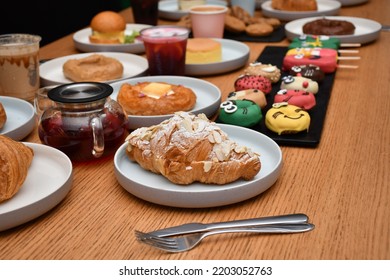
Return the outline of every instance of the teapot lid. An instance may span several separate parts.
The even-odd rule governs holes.
[[[108,97],[113,92],[113,88],[109,85],[104,83],[94,82],[76,82],[78,83],[73,83],[61,85],[52,89],[48,93],[48,97],[52,100],[57,102],[66,103],[85,103],[92,102]]]

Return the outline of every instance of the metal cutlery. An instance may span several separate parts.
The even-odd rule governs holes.
[[[226,233],[265,233],[269,234],[280,233],[293,233],[306,232],[314,229],[314,225],[309,223],[302,223],[298,224],[278,224],[261,226],[226,228],[184,235],[179,237],[159,237],[153,234],[140,232],[141,231],[134,231],[138,241],[154,247],[161,250],[174,253],[182,252],[190,250],[200,243],[205,238],[212,235]]]
[[[298,213],[296,214],[291,214],[275,216],[264,217],[249,219],[230,221],[214,223],[205,224],[201,223],[190,223],[159,230],[148,232],[148,234],[158,237],[171,236],[175,235],[201,232],[225,228],[243,227],[254,226],[274,225],[281,224],[297,224],[306,223],[308,220],[308,216],[304,214]]]

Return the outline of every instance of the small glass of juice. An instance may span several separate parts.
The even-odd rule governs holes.
[[[141,30],[140,34],[145,46],[146,55],[148,62],[150,75],[174,75],[181,76],[185,75],[185,60],[187,41],[190,30],[184,27],[170,26],[156,26]]]

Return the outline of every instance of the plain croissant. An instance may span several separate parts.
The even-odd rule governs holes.
[[[11,198],[18,192],[20,188],[23,184],[27,176],[28,170],[32,162],[33,157],[34,153],[32,149],[21,142],[16,141],[6,136],[0,135],[0,203]]]
[[[195,115],[187,112],[178,112],[171,118],[155,126],[138,128],[127,137],[128,144],[127,153],[130,159],[136,162],[145,169],[164,176],[175,184],[187,185],[197,181],[208,184],[225,184],[241,178],[245,180],[252,180],[260,170],[261,166],[259,155],[229,139],[227,134],[220,129],[214,122],[210,122],[204,114]]]

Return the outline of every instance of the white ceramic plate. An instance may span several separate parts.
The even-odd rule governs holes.
[[[260,154],[260,158],[262,165],[260,172],[250,181],[240,180],[224,185],[209,185],[198,183],[194,183],[187,186],[182,186],[174,184],[161,175],[155,174],[143,169],[136,163],[129,160],[125,151],[127,143],[123,144],[117,151],[114,158],[115,172],[118,181],[124,189],[136,196],[147,201],[168,206],[188,208],[200,208],[213,207],[227,205],[243,201],[258,195],[272,186],[278,178],[282,167],[282,153],[280,148],[271,138],[253,130],[238,126],[219,124],[220,127],[228,134],[230,138],[242,145],[249,147],[254,151]]]
[[[27,136],[35,127],[36,122],[35,117],[35,111],[33,105],[28,102],[18,98],[4,96],[0,96],[0,102],[3,106],[7,115],[7,119],[2,129],[0,129],[0,134],[7,136],[15,140],[21,140]]]
[[[340,2],[342,6],[349,6],[362,4],[368,2],[368,0],[336,0]]]
[[[63,65],[67,60],[72,59],[78,59],[86,57],[91,55],[94,53],[84,53],[80,54],[77,54],[56,58],[48,61],[40,65],[40,76],[42,85],[45,86],[59,84],[64,84],[73,82],[65,77],[63,73]],[[139,76],[145,73],[148,68],[147,60],[143,57],[138,55],[125,53],[113,52],[99,52],[96,54],[104,55],[108,57],[116,58],[122,63],[124,68],[124,72],[122,78],[116,80],[108,81],[104,81],[110,83],[116,81],[133,77]]]
[[[262,13],[264,16],[277,18],[283,21],[289,21],[308,17],[321,16],[328,16],[337,15],[341,7],[341,3],[337,1],[327,0],[317,0],[317,5],[318,9],[315,11],[304,11],[300,12],[290,11],[284,11],[273,9],[271,6],[272,1],[266,1],[261,5],[262,9]]]
[[[79,50],[83,52],[118,52],[139,54],[145,52],[143,41],[136,39],[134,43],[124,44],[102,44],[92,43],[89,41],[89,37],[93,30],[89,27],[78,31],[73,35],[73,40],[75,47]],[[125,34],[132,34],[133,31],[139,31],[144,28],[150,27],[150,25],[136,24],[127,24]]]
[[[203,113],[210,118],[217,112],[221,101],[221,93],[218,87],[209,82],[200,79],[180,76],[149,76],[145,77],[142,77],[125,80],[113,83],[110,85],[115,89],[111,95],[111,99],[117,100],[117,96],[119,92],[120,88],[123,83],[135,84],[139,82],[165,82],[173,84],[180,84],[193,90],[197,97],[197,100],[194,108],[190,112],[196,114]],[[168,118],[172,117],[172,114],[167,115],[147,116],[128,115],[131,130],[134,129],[145,126],[149,126],[157,124]]]
[[[250,51],[249,47],[245,44],[234,40],[224,39],[214,39],[221,42],[222,46],[222,61],[220,62],[204,64],[186,64],[186,75],[196,76],[203,75],[210,75],[219,74],[231,71],[241,67],[245,65],[249,57]]]
[[[375,21],[367,19],[354,17],[350,17],[338,16],[332,17],[330,16],[326,19],[335,20],[345,20],[350,22],[354,24],[356,28],[354,34],[350,35],[346,35],[332,36],[340,39],[341,43],[358,43],[363,44],[368,43],[375,40],[379,37],[381,28],[381,24]],[[311,18],[306,18],[289,22],[285,26],[286,37],[291,40],[303,34],[302,27],[305,23],[318,19],[323,17],[313,17]]]
[[[26,179],[20,190],[9,200],[0,203],[0,231],[6,230],[32,220],[47,212],[63,200],[71,188],[73,180],[72,170],[72,164],[70,160],[65,154],[58,150],[45,145],[25,142],[25,144],[34,150],[34,157]]]
[[[158,6],[159,12],[159,17],[171,20],[178,20],[182,17],[188,14],[188,11],[185,11],[179,10],[178,1],[176,0],[168,0],[164,1],[160,1]],[[227,6],[227,1],[209,0],[207,2],[206,0],[206,4],[218,5]]]

